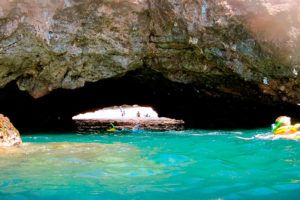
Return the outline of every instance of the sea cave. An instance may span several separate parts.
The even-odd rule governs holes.
[[[0,0],[0,199],[73,199],[84,200],[107,199],[158,199],[299,199],[300,179],[300,18],[300,0],[85,0]]]
[[[153,107],[161,116],[184,120],[186,128],[218,129],[251,128],[268,127],[278,115],[287,115],[297,119],[300,108],[296,105],[277,103],[268,104],[267,98],[265,104],[258,98],[244,98],[225,93],[216,97],[208,95],[205,90],[201,91],[191,84],[185,84],[175,83],[168,80],[161,75],[151,71],[144,72],[138,71],[130,73],[123,77],[104,80],[93,83],[89,83],[82,88],[71,90],[58,89],[47,95],[38,99],[35,99],[25,92],[20,91],[17,87],[15,83],[11,83],[3,89],[1,89],[0,103],[2,106],[0,112],[8,116],[16,126],[22,131],[57,131],[74,130],[74,125],[72,121],[72,117],[77,114],[90,111],[94,111],[101,108],[126,104],[131,105],[135,104]]]

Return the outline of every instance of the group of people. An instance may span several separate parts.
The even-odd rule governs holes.
[[[120,112],[122,117],[125,117],[126,114],[124,109],[121,107],[120,108]],[[136,116],[138,118],[142,117],[141,116],[141,115],[140,111],[137,111]],[[144,115],[144,117],[149,118],[151,117],[150,114],[148,114],[148,113]]]

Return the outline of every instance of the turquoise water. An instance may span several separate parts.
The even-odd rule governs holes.
[[[13,199],[142,199],[300,199],[300,141],[280,140],[244,140],[239,137],[245,137],[249,138],[257,134],[268,133],[268,128],[249,131],[215,131],[193,130],[174,132],[147,132],[136,134],[117,134],[113,135],[101,134],[32,134],[23,135],[23,141],[27,143],[20,149],[0,150],[0,200]]]

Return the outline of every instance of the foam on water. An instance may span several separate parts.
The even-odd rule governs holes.
[[[25,145],[20,148],[8,149],[0,149],[0,199],[124,199],[246,199],[281,199],[285,198],[294,199],[299,198],[300,184],[300,146],[298,141],[282,140],[263,140],[259,139],[243,140],[239,138],[254,138],[259,134],[268,134],[268,129],[224,131],[195,130],[160,132],[146,132],[138,134],[41,134],[23,135]]]

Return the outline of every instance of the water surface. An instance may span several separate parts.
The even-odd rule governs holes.
[[[22,136],[25,144],[21,149],[0,150],[0,199],[122,199],[300,199],[300,141],[278,140],[244,140],[239,137],[249,137],[268,132],[268,128],[248,131],[214,131],[196,130],[161,132],[151,132],[119,134],[78,134],[74,133],[56,134],[27,134]]]

